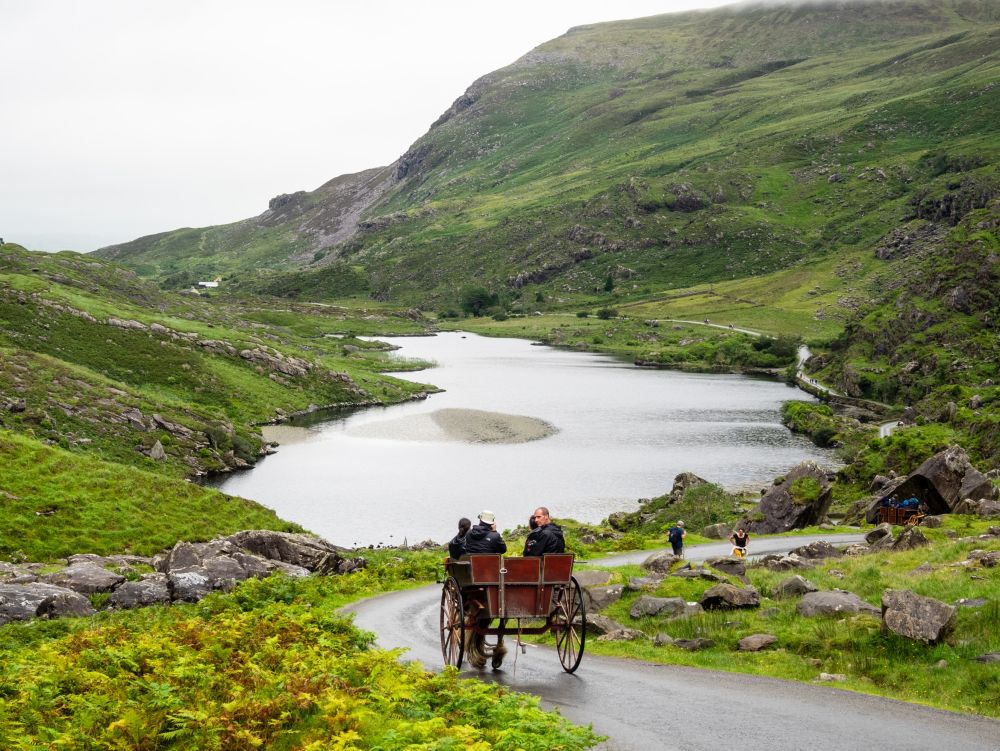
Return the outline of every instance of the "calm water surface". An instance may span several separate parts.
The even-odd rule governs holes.
[[[487,338],[469,334],[449,333],[431,337],[386,339],[400,346],[399,355],[434,360],[438,368],[399,376],[447,389],[423,401],[367,410],[310,428],[304,439],[283,446],[251,471],[228,477],[218,485],[225,492],[254,499],[334,543],[347,546],[450,539],[459,516],[474,518],[481,509],[494,510],[501,530],[523,523],[536,505],[547,505],[555,515],[596,523],[613,511],[637,509],[636,499],[668,493],[675,475],[688,470],[730,489],[761,486],[807,457],[831,464],[833,455],[792,434],[780,424],[779,405],[787,399],[811,399],[805,393],[774,381],[731,375],[704,375],[638,368],[607,356],[535,346],[524,340]],[[557,434],[523,444],[494,445],[374,437],[358,427],[446,408],[464,408],[538,417],[556,426]]]

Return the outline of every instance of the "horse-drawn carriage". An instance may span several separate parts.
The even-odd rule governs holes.
[[[574,556],[570,554],[549,554],[539,557],[511,557],[487,554],[474,554],[458,560],[446,559],[445,565],[448,575],[443,585],[440,616],[441,647],[445,663],[460,668],[471,644],[478,640],[477,648],[499,668],[505,651],[502,646],[504,634],[534,634],[553,633],[560,662],[564,670],[572,674],[579,666],[584,650],[586,623],[585,604],[580,586],[572,574]],[[485,636],[497,636],[495,644],[487,644]]]

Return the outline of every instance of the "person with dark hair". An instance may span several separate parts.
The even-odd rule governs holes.
[[[537,528],[530,532],[526,540],[523,555],[528,556],[542,556],[548,553],[565,553],[565,543],[563,531],[560,526],[551,521],[549,510],[545,507],[538,507],[532,515],[532,520],[537,523]]]
[[[468,532],[471,527],[471,521],[467,518],[462,517],[458,523],[458,533],[448,544],[449,557],[455,561],[465,553],[465,539]]]
[[[478,517],[478,523],[471,528],[465,538],[464,549],[464,554],[505,554],[507,549],[505,542],[496,530],[495,515],[490,511],[484,510]]]

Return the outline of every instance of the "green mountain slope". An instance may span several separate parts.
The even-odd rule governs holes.
[[[381,299],[453,300],[470,280],[516,295],[539,290],[570,298],[598,292],[608,275],[637,292],[764,274],[841,250],[873,245],[912,213],[911,199],[930,177],[922,165],[928,152],[944,149],[951,160],[974,156],[969,169],[992,170],[1000,151],[996,113],[1000,110],[1000,11],[992,1],[841,2],[733,7],[576,28],[473,84],[404,155],[389,167],[337,178],[314,192],[277,197],[262,216],[227,226],[167,233],[98,251],[166,284],[189,284],[196,276],[223,275],[242,288],[322,299],[363,291]]]

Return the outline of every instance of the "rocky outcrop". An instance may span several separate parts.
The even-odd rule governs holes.
[[[347,573],[366,567],[365,559],[349,557],[346,551],[309,535],[256,530],[249,530],[205,543],[181,542],[165,553],[151,559],[132,556],[104,557],[86,554],[69,557],[66,568],[39,577],[40,564],[0,564],[0,623],[37,617],[92,614],[94,610],[87,595],[110,592],[105,607],[123,609],[174,602],[197,602],[213,591],[226,590],[249,578],[263,578],[277,572],[292,576]],[[140,573],[142,568],[156,568],[153,573]]]
[[[806,462],[794,468],[778,483],[768,489],[751,515],[738,524],[751,533],[764,534],[779,533],[819,523],[826,515],[832,499],[832,491],[825,471],[812,462]]]
[[[946,637],[954,629],[956,608],[932,598],[918,595],[910,590],[886,590],[882,597],[882,617],[884,629],[891,631],[907,638],[931,644],[936,644]]]
[[[0,625],[13,621],[37,618],[52,618],[64,616],[81,616],[92,615],[95,611],[87,597],[71,590],[51,584],[39,582],[22,584],[0,584]]]
[[[920,502],[920,510],[930,514],[953,513],[959,512],[964,501],[978,502],[983,500],[991,502],[997,500],[997,489],[989,479],[972,465],[965,451],[959,446],[955,445],[930,457],[911,474],[894,480],[883,486],[876,497],[870,502],[866,514],[866,519],[871,523],[877,521],[882,499],[896,495],[900,500],[915,496]]]
[[[834,615],[848,613],[852,614],[863,613],[876,616],[880,615],[879,609],[866,602],[853,593],[840,590],[814,592],[805,594],[796,606],[796,610],[799,615],[807,617]]]
[[[62,570],[44,577],[44,582],[75,591],[81,594],[87,594],[111,592],[117,587],[125,582],[125,577],[113,571],[106,569],[91,560],[73,564]]]

